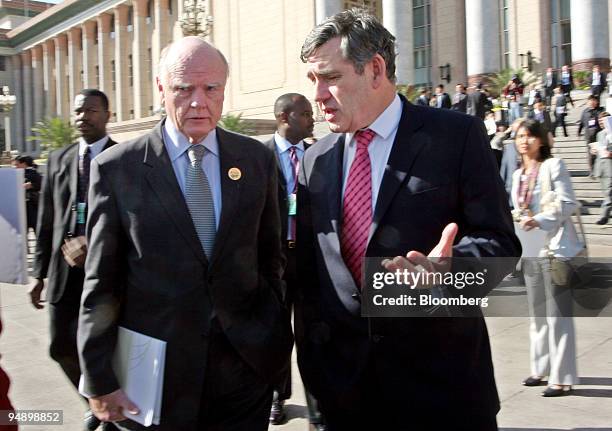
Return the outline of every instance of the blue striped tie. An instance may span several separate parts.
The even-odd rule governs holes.
[[[216,226],[214,205],[214,201],[208,180],[202,168],[202,161],[206,148],[202,145],[191,145],[188,151],[190,162],[187,174],[187,179],[185,193],[186,201],[199,239],[206,256],[210,259],[213,249],[216,232]]]

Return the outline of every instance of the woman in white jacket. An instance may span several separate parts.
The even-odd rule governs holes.
[[[514,207],[513,216],[526,231],[538,228],[547,232],[547,244],[537,256],[524,258],[522,264],[527,288],[530,317],[530,345],[531,375],[522,382],[527,386],[537,386],[548,382],[548,386],[542,395],[548,397],[569,394],[572,386],[578,383],[576,362],[575,335],[572,313],[572,299],[570,281],[572,271],[568,261],[582,251],[584,247],[579,241],[571,217],[579,206],[572,187],[570,175],[562,160],[552,157],[549,138],[544,127],[536,121],[526,120],[519,127],[516,134],[516,148],[522,159],[521,167],[513,174],[512,197]]]

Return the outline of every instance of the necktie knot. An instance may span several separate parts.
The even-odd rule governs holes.
[[[188,155],[192,166],[200,166],[206,149],[203,145],[192,145],[191,146],[188,151]]]
[[[359,148],[363,149],[366,149],[373,139],[375,135],[375,132],[370,129],[363,129],[365,130],[359,130],[355,135],[355,139],[357,144],[358,150]]]

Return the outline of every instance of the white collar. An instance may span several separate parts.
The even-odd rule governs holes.
[[[164,130],[169,140],[165,145],[172,163],[173,162],[180,157],[190,148],[191,144],[186,136],[178,130],[172,121],[167,117],[164,123]],[[218,141],[216,137],[216,129],[213,129],[204,139],[197,143],[202,145],[214,155],[218,156],[219,152],[219,148]]]
[[[396,94],[392,102],[387,107],[367,128],[373,131],[383,139],[387,139],[391,134],[391,133],[397,129],[402,115],[402,102],[398,95]],[[350,142],[354,134],[352,133],[347,133],[347,140]]]
[[[88,146],[90,148],[90,152],[94,154],[94,156],[98,154],[103,150],[110,138],[107,135],[92,144],[88,144],[83,137],[79,137],[79,156],[83,156]]]
[[[298,142],[298,143],[294,145],[290,143],[287,139],[283,137],[277,132],[275,132],[274,137],[275,143],[279,153],[282,153],[289,150],[291,147],[295,147],[303,152],[305,150],[304,145],[304,141],[302,140]]]

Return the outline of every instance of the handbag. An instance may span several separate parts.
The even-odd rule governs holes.
[[[581,239],[582,249],[573,257],[566,261],[561,261],[555,257],[551,250],[547,254],[551,260],[551,275],[555,284],[575,288],[583,288],[587,286],[592,278],[592,268],[588,265],[589,261],[587,242],[586,235],[581,217],[581,206],[579,202],[572,216],[576,217],[577,221],[578,229],[577,233]],[[540,211],[551,211],[560,215],[562,208],[562,204],[555,191],[553,186],[552,175],[549,164],[546,161],[541,164],[541,180],[540,189],[541,193],[540,206]]]

